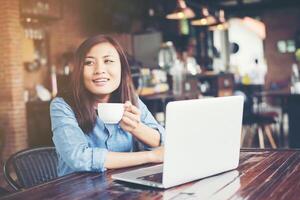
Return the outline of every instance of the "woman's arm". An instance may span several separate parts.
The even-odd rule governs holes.
[[[105,168],[110,169],[114,169],[118,168],[127,167],[144,164],[149,163],[159,163],[163,162],[163,157],[164,151],[163,147],[159,147],[161,148],[155,148],[157,149],[151,151],[133,152],[128,153],[118,152],[108,152],[104,165]]]
[[[132,130],[132,132],[131,133],[139,140],[145,144],[151,147],[156,147],[160,146],[160,135],[158,131],[147,126],[141,122],[137,127],[136,129]]]
[[[161,137],[160,133],[156,130],[146,125],[142,122],[141,121],[141,111],[136,107],[129,102],[125,102],[125,109],[123,117],[121,121],[120,125],[125,131],[129,132],[138,139],[138,140],[151,147],[156,147],[160,146]]]

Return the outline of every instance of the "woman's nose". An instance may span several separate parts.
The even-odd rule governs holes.
[[[106,69],[105,65],[98,63],[97,62],[94,72],[95,74],[99,74],[106,73]]]

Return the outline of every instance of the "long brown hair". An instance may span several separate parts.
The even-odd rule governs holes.
[[[96,121],[96,112],[94,107],[95,99],[95,95],[88,91],[85,86],[83,80],[84,60],[86,55],[90,50],[94,46],[101,43],[109,43],[114,46],[118,53],[120,58],[121,66],[121,81],[119,86],[110,96],[109,102],[118,103],[125,103],[125,101],[130,101],[133,105],[137,106],[137,98],[133,84],[130,68],[127,58],[122,48],[117,41],[110,37],[106,35],[98,35],[89,38],[82,43],[78,48],[75,54],[74,63],[74,69],[72,75],[71,83],[71,87],[69,92],[64,91],[58,96],[62,96],[67,103],[71,106],[75,114],[77,120],[80,127],[84,133],[88,133],[94,128]]]

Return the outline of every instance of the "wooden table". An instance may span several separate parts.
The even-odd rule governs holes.
[[[246,200],[284,199],[291,200],[300,198],[300,151],[296,150],[261,150],[250,149],[246,150],[241,150],[240,163],[239,167],[235,170],[179,186],[166,190],[156,189],[130,184],[112,181],[110,177],[112,174],[126,170],[111,170],[103,174],[95,173],[76,173],[62,177],[39,186],[9,195],[5,199],[28,199],[32,200],[37,199],[124,199],[181,199],[248,199]]]

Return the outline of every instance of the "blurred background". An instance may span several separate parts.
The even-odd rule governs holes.
[[[22,149],[52,145],[49,112],[49,103],[63,87],[68,84],[73,67],[73,54],[80,43],[89,36],[100,34],[108,34],[116,38],[126,50],[131,67],[132,75],[137,91],[142,99],[159,122],[164,125],[165,119],[164,114],[166,105],[169,101],[199,98],[208,98],[220,96],[241,95],[245,97],[242,138],[242,147],[253,148],[300,148],[300,130],[298,120],[300,116],[300,87],[299,76],[300,48],[300,0],[294,0],[87,0],[0,0],[0,140],[1,160],[5,160],[10,155]]]

